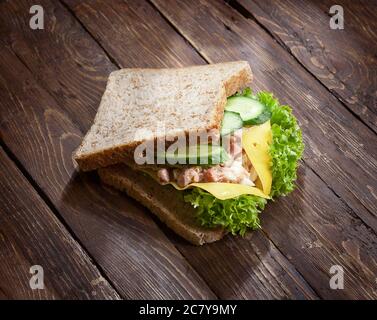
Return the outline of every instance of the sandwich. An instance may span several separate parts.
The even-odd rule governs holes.
[[[252,73],[247,61],[236,61],[209,65],[170,69],[122,69],[111,73],[92,126],[73,155],[73,160],[81,171],[97,170],[103,183],[125,192],[141,203],[178,234],[193,244],[200,245],[219,240],[227,233],[244,235],[246,231],[261,228],[259,215],[269,200],[286,195],[294,189],[298,164],[304,149],[301,130],[289,106],[281,105],[272,93],[262,91],[255,94],[250,88]]]

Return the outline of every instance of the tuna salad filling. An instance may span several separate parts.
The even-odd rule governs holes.
[[[257,178],[257,174],[247,156],[242,148],[239,137],[233,134],[230,138],[229,145],[228,160],[223,163],[208,167],[196,165],[186,166],[179,168],[168,167],[160,168],[157,172],[158,179],[161,184],[176,183],[179,187],[183,188],[192,183],[216,182],[233,183],[255,186],[254,182]]]

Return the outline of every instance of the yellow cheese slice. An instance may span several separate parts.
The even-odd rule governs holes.
[[[218,199],[223,200],[234,198],[246,194],[253,195],[268,199],[269,197],[261,190],[255,187],[240,184],[230,183],[211,182],[209,183],[192,183],[187,186],[183,188],[179,187],[176,183],[171,183],[175,188],[179,190],[183,190],[192,187],[197,187],[205,190],[210,193]]]
[[[193,183],[183,188],[178,187],[175,183],[171,183],[176,189],[181,190],[191,187],[198,187],[203,189],[210,193],[220,200],[230,199],[245,194],[249,194],[259,196],[264,198],[268,198],[271,191],[272,179],[272,172],[270,167],[271,163],[271,158],[269,154],[269,145],[272,140],[272,134],[270,122],[269,120],[263,124],[247,128],[243,128],[243,134],[242,141],[243,147],[250,161],[258,174],[258,178],[256,182],[257,187],[253,187],[245,185],[230,183]]]
[[[193,187],[197,187],[207,191],[220,200],[224,200],[234,198],[246,194],[253,195],[268,199],[271,190],[272,178],[272,174],[270,166],[271,160],[269,153],[269,145],[272,139],[272,135],[270,121],[260,125],[247,128],[243,128],[243,134],[242,141],[243,147],[250,161],[254,167],[258,175],[258,178],[256,182],[256,187],[239,184],[229,183],[209,182],[211,183],[192,183],[183,188],[179,187],[176,183],[169,183],[179,190],[182,190]],[[157,178],[153,172],[147,172],[150,170],[143,170],[155,179]]]
[[[178,190],[184,190],[193,187],[197,187],[205,190],[210,193],[217,198],[221,200],[225,200],[237,197],[241,195],[248,194],[258,196],[264,198],[269,199],[268,195],[264,194],[262,190],[255,187],[240,184],[228,183],[211,182],[207,183],[192,183],[184,187],[180,187],[174,182],[168,182]],[[156,181],[158,182],[156,175],[152,170],[144,169],[140,170],[144,172]]]
[[[268,121],[260,125],[254,126],[247,128],[243,128],[243,132],[242,141],[243,147],[249,159],[256,171],[259,179],[262,186],[263,192],[267,195],[269,195],[271,191],[272,179],[271,162],[271,158],[269,154],[269,145],[272,140],[272,135],[270,121]],[[257,186],[258,186],[258,181],[256,182]]]

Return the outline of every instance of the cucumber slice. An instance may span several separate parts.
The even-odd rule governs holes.
[[[234,97],[228,98],[225,110],[235,112],[239,114],[242,120],[244,125],[250,125],[261,124],[265,122],[271,118],[271,112],[267,109],[265,105],[254,99],[242,96],[238,96]]]
[[[228,156],[225,150],[222,146],[216,145],[196,145],[187,147],[183,150],[175,150],[175,152],[170,152],[168,151],[160,153],[157,153],[157,159],[165,159],[167,163],[172,165],[177,164],[185,164],[208,165],[219,164],[228,161]]]
[[[224,136],[233,132],[238,129],[243,127],[243,122],[241,117],[238,113],[229,111],[224,111],[224,116],[222,122],[221,132],[221,136]]]

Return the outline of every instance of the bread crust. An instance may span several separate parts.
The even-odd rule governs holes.
[[[90,151],[83,151],[83,145],[89,145],[88,136],[93,128],[86,134],[79,147],[73,154],[73,160],[82,171],[89,171],[123,162],[125,157],[138,145],[143,142],[143,140],[124,143],[101,149],[97,149]],[[207,132],[214,129],[219,130],[220,128],[227,97],[232,95],[250,83],[252,79],[252,74],[249,64],[245,61],[232,62],[213,65],[209,66],[220,66],[224,68],[227,64],[231,66],[237,65],[237,72],[222,80],[219,84],[218,98],[215,106],[213,107],[215,111],[212,119],[208,121],[205,127],[198,129],[203,132]],[[110,76],[108,84],[104,95],[101,102],[101,106],[106,104],[105,100],[110,96],[108,92],[110,85],[110,79],[115,79],[117,75],[126,70],[134,72],[141,72],[146,69],[124,69],[113,72]],[[183,69],[195,71],[195,68],[204,68],[207,66],[194,66]],[[99,123],[98,112],[93,123]],[[191,130],[183,130],[184,135],[189,135]],[[156,71],[167,69],[147,69]],[[171,70],[180,70],[178,69],[168,69]]]
[[[99,169],[98,173],[101,179],[104,183],[127,193],[128,195],[144,205],[162,221],[179,235],[194,245],[201,245],[219,240],[226,234],[223,228],[208,228],[200,226],[195,219],[195,209],[191,204],[187,203],[183,200],[183,192],[175,189],[170,184],[163,187],[151,178],[131,169],[125,165],[121,164]]]

